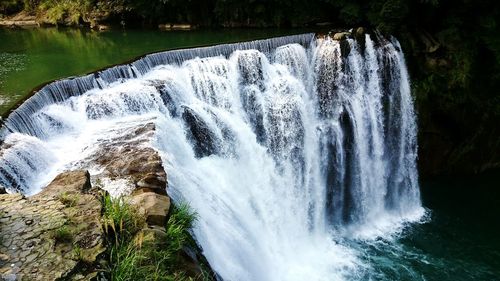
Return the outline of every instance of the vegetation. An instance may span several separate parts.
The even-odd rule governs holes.
[[[59,197],[59,201],[67,207],[73,207],[78,203],[78,199],[76,194],[72,194],[65,192],[63,192]]]
[[[113,199],[107,193],[104,197],[104,206],[103,223],[105,231],[117,247],[122,244],[126,244],[126,242],[131,240],[136,233],[144,227],[145,223],[145,218],[122,198]]]
[[[66,225],[62,225],[62,226],[54,230],[54,238],[56,241],[57,242],[61,243],[72,242],[73,238],[73,234],[70,228]]]
[[[137,211],[122,199],[111,199],[108,194],[104,199],[105,210],[103,218],[106,232],[109,236],[110,245],[108,253],[110,262],[109,274],[110,280],[117,281],[131,280],[172,281],[192,280],[182,272],[182,258],[180,253],[183,248],[194,243],[189,232],[195,220],[196,216],[187,205],[182,204],[172,210],[163,236],[152,236],[154,232],[149,233],[141,229],[144,225],[144,218],[137,215]],[[196,279],[198,280],[209,280],[207,274]]]

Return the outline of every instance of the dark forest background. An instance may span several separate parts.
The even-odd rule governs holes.
[[[114,0],[107,1],[89,0],[0,0],[0,14],[6,17],[19,13],[35,16],[40,22],[61,25],[84,25],[94,26],[98,23],[117,24],[132,26],[152,27],[167,23],[186,23],[200,27],[288,27],[349,28],[361,26],[396,36],[400,41],[406,54],[419,113],[420,137],[420,167],[424,175],[459,173],[476,173],[500,168],[499,150],[500,104],[500,22],[499,1],[473,0],[310,0],[306,1],[292,0]]]

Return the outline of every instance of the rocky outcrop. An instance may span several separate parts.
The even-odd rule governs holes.
[[[351,36],[351,33],[349,32],[338,32],[340,33],[335,33],[332,38],[334,39],[332,40],[338,40],[338,41],[346,39],[350,36]]]
[[[36,17],[32,15],[30,15],[24,12],[22,12],[12,17],[6,19],[0,20],[0,26],[13,27],[30,27],[39,26],[38,22],[36,21]]]
[[[105,251],[103,231],[101,227],[100,220],[102,206],[99,191],[91,188],[89,173],[85,171],[74,171],[61,174],[39,194],[31,197],[25,197],[19,194],[12,194],[0,195],[0,226],[1,230],[0,257],[0,276],[6,280],[55,280],[59,278],[65,278],[69,280],[88,280],[97,275],[99,265],[98,260],[99,255]]]
[[[155,126],[152,120],[146,120],[145,124],[120,124],[121,128],[117,127],[117,134],[113,137],[103,140],[90,152],[88,157],[80,162],[77,166],[84,167],[99,167],[93,173],[93,181],[109,192],[112,196],[117,197],[123,195],[129,195],[134,191],[139,192],[149,191],[154,193],[166,195],[167,180],[167,176],[162,164],[161,158],[157,151],[151,145],[155,131]],[[120,189],[116,189],[117,185],[109,184],[119,180]]]
[[[151,226],[165,226],[167,221],[167,217],[170,207],[170,198],[167,196],[162,194],[158,194],[153,191],[146,191],[142,190],[139,192],[134,192],[130,197],[130,204],[136,207],[140,214],[144,216],[148,225]]]
[[[103,230],[103,196],[107,191],[113,197],[121,197],[144,217],[146,223],[143,229],[138,232],[135,239],[141,243],[149,243],[158,247],[164,247],[168,237],[167,228],[171,205],[171,200],[167,193],[167,177],[159,152],[152,146],[156,129],[154,119],[146,119],[134,123],[126,122],[118,124],[116,128],[107,129],[107,137],[100,139],[96,145],[86,147],[82,153],[88,157],[70,165],[81,169],[60,174],[38,194],[28,197],[18,194],[0,194],[0,225],[2,238],[0,242],[0,277],[9,280],[89,280],[107,269],[105,257],[109,252],[111,234]],[[181,262],[175,270],[200,281],[203,273],[199,260],[203,260],[199,248],[185,248],[178,254]]]
[[[134,238],[141,243],[149,243],[164,248],[163,242],[167,236],[166,227],[171,208],[171,201],[167,193],[167,175],[163,166],[161,158],[157,150],[152,147],[152,143],[156,129],[154,120],[145,120],[139,124],[124,123],[119,126],[114,137],[103,140],[87,157],[78,164],[82,167],[96,166],[98,172],[93,173],[93,182],[98,186],[107,191],[114,197],[124,196],[126,201],[134,207],[146,219],[146,225]],[[186,249],[180,253],[183,267],[180,269],[187,275],[197,280],[203,275],[199,260],[203,259],[199,249]]]

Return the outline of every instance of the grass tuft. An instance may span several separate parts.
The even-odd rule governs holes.
[[[192,212],[186,203],[173,208],[165,229],[166,236],[162,239],[151,241],[144,241],[139,233],[145,224],[143,217],[138,216],[136,210],[121,198],[115,199],[106,194],[104,201],[104,221],[105,229],[108,234],[110,243],[108,252],[110,261],[109,276],[112,281],[140,280],[149,281],[176,281],[193,280],[182,272],[180,253],[183,247],[187,246],[194,242],[189,232],[196,219],[196,214]],[[209,274],[204,274],[195,280],[209,280]]]
[[[131,239],[138,231],[144,227],[145,223],[145,218],[138,214],[140,213],[122,198],[113,199],[110,195],[104,195],[104,208],[103,223],[105,231],[114,241],[116,245],[122,243]]]
[[[62,225],[61,227],[57,228],[54,232],[53,236],[56,241],[56,242],[63,243],[68,242],[72,242],[73,238],[73,234],[69,227],[66,225]]]
[[[78,199],[76,194],[70,194],[66,192],[65,192],[59,195],[59,201],[67,207],[74,207],[78,203]]]

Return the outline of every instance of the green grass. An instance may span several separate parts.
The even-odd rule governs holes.
[[[66,192],[65,192],[59,195],[59,201],[67,207],[73,207],[78,203],[78,199],[76,194],[70,194]]]
[[[71,242],[73,239],[73,234],[70,228],[66,225],[62,225],[62,226],[54,230],[53,237],[56,241],[57,242],[62,243]]]
[[[106,233],[111,236],[115,243],[117,245],[131,239],[138,231],[144,227],[145,223],[145,218],[139,215],[138,211],[130,205],[122,198],[113,199],[108,195],[104,195],[104,207],[103,224]]]
[[[144,240],[143,236],[137,235],[145,225],[144,218],[138,216],[136,210],[121,198],[113,199],[107,194],[104,200],[104,213],[103,217],[105,229],[108,234],[109,240],[108,254],[110,267],[108,272],[110,280],[115,281],[141,280],[150,281],[174,281],[193,280],[191,277],[186,277],[182,270],[182,263],[180,252],[184,246],[191,246],[194,242],[189,232],[196,219],[196,214],[192,212],[186,203],[173,208],[165,229],[166,234],[164,238],[153,240]],[[209,280],[209,274],[203,273],[197,280]]]

